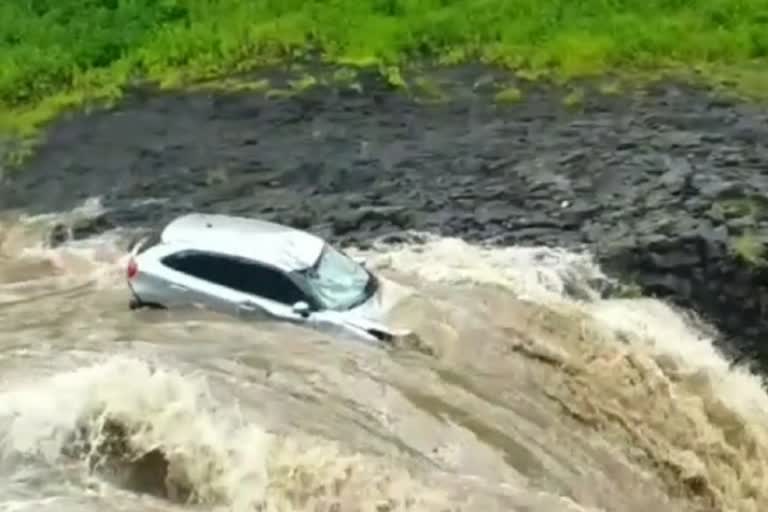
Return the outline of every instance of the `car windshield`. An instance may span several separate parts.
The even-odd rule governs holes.
[[[367,299],[369,282],[371,278],[368,272],[359,264],[341,252],[329,245],[326,245],[317,263],[311,268],[303,272],[304,276],[313,292],[324,308],[334,310],[349,310]]]

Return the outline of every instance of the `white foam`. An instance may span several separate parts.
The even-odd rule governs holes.
[[[23,215],[18,219],[24,224],[30,225],[39,224],[50,224],[56,222],[71,222],[75,220],[86,218],[93,218],[105,213],[106,209],[103,205],[103,199],[99,196],[94,196],[84,200],[82,204],[68,211],[56,212],[34,215]]]
[[[474,246],[458,240],[429,237],[422,246],[401,246],[370,257],[376,265],[430,282],[460,285],[455,294],[467,286],[482,285],[504,288],[517,297],[542,305],[542,312],[554,311],[544,322],[556,322],[538,329],[534,324],[520,325],[546,353],[556,353],[584,370],[585,381],[574,380],[561,388],[563,402],[602,425],[601,434],[614,433],[616,441],[634,443],[652,452],[659,464],[674,467],[684,475],[671,483],[678,486],[685,476],[704,483],[699,491],[723,507],[735,510],[756,511],[766,507],[768,436],[768,398],[761,379],[745,368],[735,367],[714,345],[710,329],[705,329],[662,301],[647,298],[625,299],[601,299],[593,284],[604,285],[605,278],[589,256],[542,248],[495,248]],[[494,310],[494,317],[505,317],[502,311]]]
[[[706,379],[716,395],[748,421],[755,421],[768,425],[768,398],[761,378],[744,367],[734,366],[714,345],[714,340],[703,333],[667,304],[653,299],[642,298],[638,299],[616,299],[602,301],[587,308],[592,317],[611,329],[632,334],[631,341],[648,345],[640,348],[649,351],[666,367],[673,364],[677,373],[694,378],[698,376]]]
[[[0,256],[8,261],[0,271],[0,301],[9,302],[34,295],[38,289],[43,295],[53,290],[69,289],[86,284],[102,287],[110,287],[117,283],[128,257],[123,245],[128,233],[125,229],[114,229],[89,238],[67,242],[55,248],[50,247],[47,240],[53,226],[59,224],[68,226],[80,219],[96,217],[105,211],[100,198],[96,197],[87,200],[80,206],[71,211],[30,216],[6,216],[0,224]]]
[[[372,264],[379,269],[390,268],[399,273],[413,275],[428,282],[439,282],[457,285],[478,284],[502,286],[513,291],[522,299],[540,301],[554,301],[570,296],[587,300],[594,300],[600,297],[600,292],[592,287],[596,283],[610,282],[588,253],[575,253],[564,250],[539,247],[486,247],[471,244],[457,238],[444,238],[426,234],[419,234],[424,243],[415,245],[377,246],[374,251],[363,252]]]
[[[393,472],[359,455],[345,455],[332,443],[316,439],[278,437],[243,419],[236,409],[219,409],[204,380],[172,370],[156,369],[146,362],[132,358],[114,357],[92,366],[54,375],[47,379],[17,383],[0,395],[0,458],[33,457],[54,464],[61,461],[65,448],[73,442],[72,436],[81,425],[91,428],[91,441],[97,440],[98,427],[109,419],[127,427],[129,443],[138,455],[160,448],[170,462],[169,476],[176,485],[191,487],[199,501],[222,505],[233,511],[251,511],[256,506],[263,506],[262,510],[313,510],[330,506],[333,502],[367,504],[372,507],[380,500],[422,503],[426,510],[447,504],[438,492],[423,487],[407,473]]]
[[[388,268],[400,273],[417,276],[420,280],[457,285],[490,285],[503,287],[522,299],[556,307],[566,307],[578,313],[585,313],[611,331],[632,334],[627,340],[637,345],[636,349],[647,353],[662,363],[674,363],[683,374],[705,376],[716,395],[747,420],[768,424],[768,397],[763,386],[763,380],[745,368],[735,367],[713,344],[714,340],[662,301],[647,298],[599,300],[600,293],[593,285],[610,282],[589,254],[538,247],[516,247],[498,248],[474,245],[458,239],[419,235],[426,242],[416,245],[378,246],[372,251],[362,253],[379,269]]]

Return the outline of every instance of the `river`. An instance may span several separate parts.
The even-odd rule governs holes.
[[[489,248],[452,238],[416,234],[394,245],[375,244],[355,252],[366,257],[371,267],[405,292],[390,321],[417,330],[420,343],[386,349],[338,340],[296,327],[245,323],[203,312],[129,311],[124,277],[125,247],[134,232],[116,229],[51,249],[44,242],[53,224],[99,214],[103,206],[93,197],[73,210],[44,215],[4,212],[0,226],[0,507],[7,511],[184,511],[188,510],[275,511],[687,511],[759,511],[768,506],[768,398],[757,377],[727,364],[695,320],[658,301],[644,298],[602,298],[597,291],[607,280],[588,255],[532,246]]]

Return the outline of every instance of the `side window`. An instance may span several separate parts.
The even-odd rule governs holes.
[[[163,263],[173,269],[204,280],[242,292],[259,296],[279,302],[286,305],[291,305],[299,301],[308,300],[304,293],[286,276],[278,271],[239,259],[189,252],[171,255],[163,259]]]
[[[306,301],[308,300],[304,293],[286,276],[278,271],[255,264],[244,262],[238,262],[240,275],[240,279],[238,283],[237,289],[244,292],[256,295],[276,301],[286,305],[292,305],[299,301]]]
[[[219,258],[213,258],[203,254],[188,252],[182,252],[166,256],[162,261],[165,265],[177,271],[205,280],[222,284],[221,268]]]

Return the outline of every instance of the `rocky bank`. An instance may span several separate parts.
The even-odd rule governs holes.
[[[71,116],[52,126],[45,144],[21,172],[6,175],[0,190],[1,205],[36,212],[69,210],[91,196],[101,196],[108,211],[102,218],[75,227],[75,236],[85,236],[116,226],[151,226],[190,209],[262,216],[311,230],[342,243],[364,244],[377,236],[414,229],[500,244],[542,244],[572,248],[589,247],[610,271],[640,285],[646,293],[669,298],[713,321],[725,335],[724,344],[768,367],[768,317],[768,273],[762,265],[763,236],[768,232],[768,109],[724,99],[701,89],[670,83],[633,91],[586,83],[575,89],[520,81],[483,67],[462,67],[411,77],[409,95],[371,74],[329,79],[312,87],[289,86],[287,73],[271,73],[269,91],[260,86],[186,92],[134,91],[116,108]],[[522,94],[515,102],[515,94],[496,94],[513,85]]]

